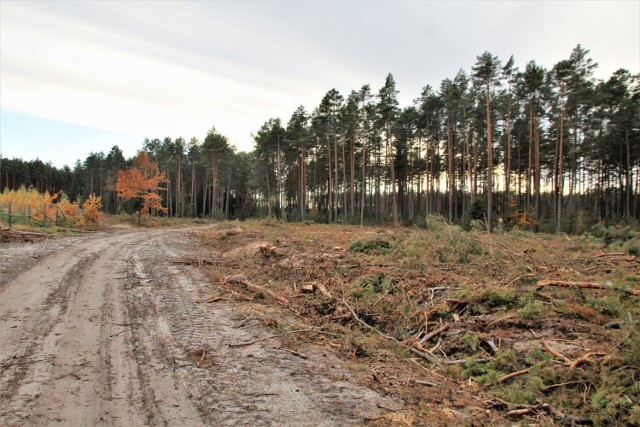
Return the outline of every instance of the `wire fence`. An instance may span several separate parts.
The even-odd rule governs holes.
[[[40,208],[34,208],[30,205],[23,205],[16,209],[10,201],[8,204],[0,206],[0,222],[11,228],[15,225],[38,226],[42,227],[75,225],[77,219],[68,217],[60,208],[57,204],[51,203],[44,203]]]

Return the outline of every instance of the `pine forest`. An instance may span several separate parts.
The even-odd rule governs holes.
[[[163,179],[159,184],[162,207],[156,213],[173,217],[245,218],[270,216],[286,221],[313,221],[327,223],[413,225],[425,226],[430,215],[438,215],[465,228],[507,229],[516,227],[543,232],[581,233],[597,223],[616,224],[640,219],[640,77],[622,68],[603,81],[593,77],[598,64],[580,44],[567,57],[548,70],[532,61],[518,67],[513,58],[499,58],[488,52],[478,55],[473,66],[441,81],[438,86],[426,85],[410,105],[400,106],[395,78],[390,72],[379,89],[366,84],[345,94],[330,88],[312,111],[293,105],[290,119],[268,118],[260,128],[253,130],[254,150],[240,153],[218,128],[212,127],[203,139],[172,137],[145,139],[140,148],[157,167]],[[5,191],[31,187],[40,192],[63,193],[71,200],[84,201],[92,194],[100,195],[105,213],[132,213],[139,209],[136,201],[118,197],[118,174],[135,167],[134,158],[127,159],[116,145],[107,153],[93,153],[72,167],[57,168],[43,160],[2,159],[0,185]]]

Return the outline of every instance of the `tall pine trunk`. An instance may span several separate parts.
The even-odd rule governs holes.
[[[557,196],[557,207],[556,232],[560,232],[562,229],[562,210],[563,188],[564,179],[563,176],[563,161],[564,129],[564,112],[565,107],[563,97],[565,93],[561,93],[560,129],[558,153],[558,161],[557,190],[556,188]]]
[[[393,147],[393,143],[391,140],[391,132],[390,125],[387,125],[386,135],[387,143],[389,151],[388,152],[390,164],[391,172],[392,201],[392,206],[394,226],[399,226],[398,209],[398,201],[396,187],[395,164],[395,158]]]
[[[492,125],[490,107],[490,97],[489,84],[487,81],[486,86],[486,101],[487,123],[488,158],[487,188],[487,229],[490,234],[492,231],[492,221],[493,199],[493,152]]]

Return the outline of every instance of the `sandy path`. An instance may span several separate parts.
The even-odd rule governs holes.
[[[226,344],[263,337],[269,334],[255,317],[235,313],[233,303],[203,304],[197,302],[203,295],[212,293],[212,288],[196,268],[171,262],[193,253],[195,242],[186,230],[132,230],[33,244],[0,246],[3,265],[0,287],[0,425],[114,425],[118,426],[167,425],[325,426],[363,424],[365,415],[375,415],[383,408],[401,408],[401,402],[381,396],[356,384],[338,360],[313,348],[304,349],[309,358],[303,359],[283,350],[272,339],[253,346],[233,348]],[[35,253],[30,262],[16,262]],[[11,269],[13,259],[20,270]]]

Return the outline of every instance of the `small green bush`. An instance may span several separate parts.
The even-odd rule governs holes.
[[[357,240],[353,242],[349,245],[347,249],[352,252],[357,252],[364,253],[368,255],[380,255],[387,254],[393,251],[393,247],[392,243],[384,239],[380,238],[374,238],[372,239],[363,239]]]
[[[540,301],[532,300],[527,302],[524,306],[517,310],[518,315],[524,319],[528,319],[527,320],[535,318],[539,316],[544,312],[544,306]]]

